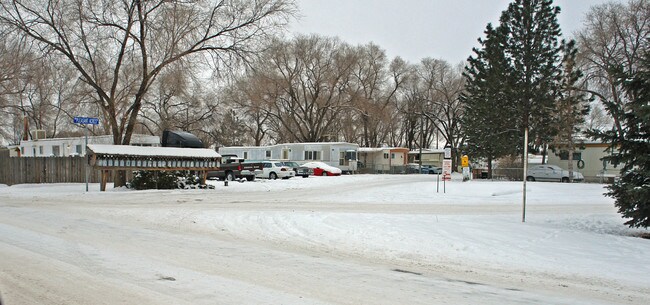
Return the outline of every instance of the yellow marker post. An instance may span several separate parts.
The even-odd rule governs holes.
[[[463,155],[461,158],[461,163],[462,167],[469,167],[469,162],[468,157],[467,155]]]

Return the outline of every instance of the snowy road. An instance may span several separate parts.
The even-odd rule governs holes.
[[[217,190],[81,192],[83,185],[31,185],[0,187],[0,293],[5,304],[461,304],[650,304],[650,270],[647,263],[650,241],[627,236],[636,232],[623,227],[610,199],[603,197],[601,185],[532,183],[529,192],[528,222],[521,224],[520,184],[505,182],[449,182],[446,194],[435,193],[432,176],[367,176],[361,175],[233,184],[227,188],[217,183]]]

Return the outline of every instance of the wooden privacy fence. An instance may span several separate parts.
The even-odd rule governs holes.
[[[0,184],[5,184],[10,185],[28,183],[74,183],[85,182],[85,171],[86,157],[6,157],[2,156],[0,159]],[[100,182],[100,173],[89,166],[89,182],[94,183]],[[108,179],[112,182],[112,174]]]

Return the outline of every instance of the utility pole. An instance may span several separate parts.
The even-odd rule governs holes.
[[[524,133],[524,146],[523,167],[523,203],[522,218],[522,222],[525,222],[526,212],[526,190],[527,174],[528,152],[528,146],[527,148],[528,140],[528,127],[526,127]]]

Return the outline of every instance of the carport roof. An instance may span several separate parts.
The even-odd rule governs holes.
[[[89,144],[88,149],[96,154],[109,155],[132,156],[145,156],[168,157],[206,158],[218,158],[222,156],[212,149],[198,148],[187,148],[165,147],[148,147],[124,145]]]

